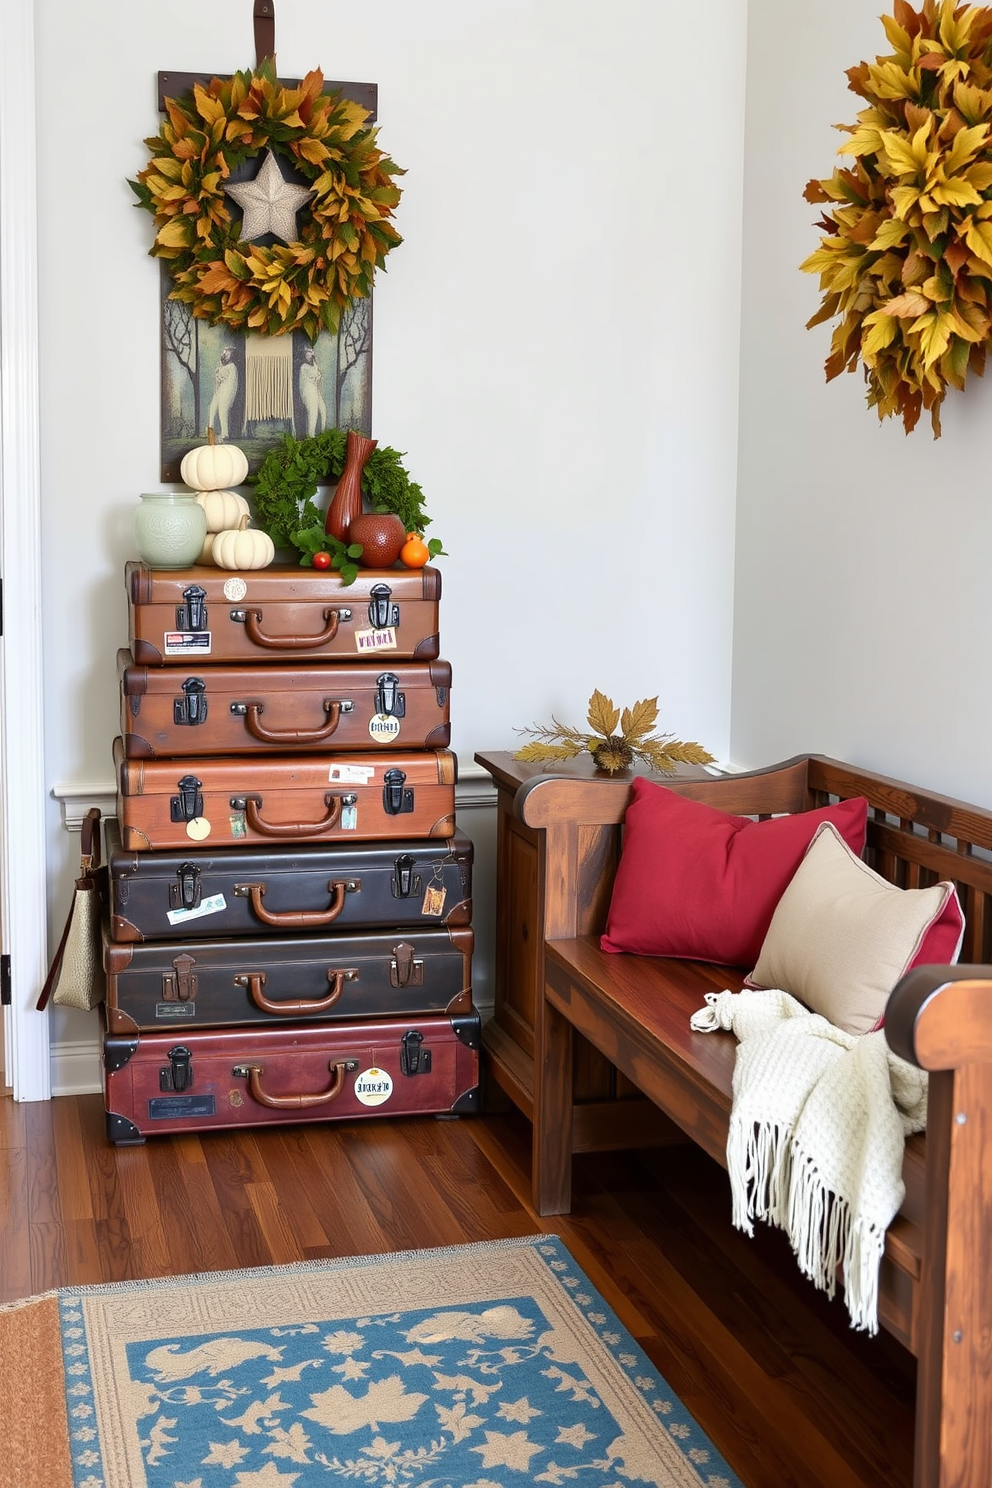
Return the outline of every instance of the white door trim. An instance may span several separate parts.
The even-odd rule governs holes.
[[[38,338],[38,288],[34,0],[2,0],[0,7],[0,557],[3,579],[3,638],[0,642],[0,931],[3,951],[11,957],[12,1005],[4,1011],[7,1077],[17,1101],[49,1099],[51,1091],[49,1017],[33,1010],[47,965],[46,803],[44,769],[40,539],[41,515]]]

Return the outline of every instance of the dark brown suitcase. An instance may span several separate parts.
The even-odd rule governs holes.
[[[469,925],[472,914],[473,843],[460,833],[449,839],[400,839],[384,844],[342,843],[337,845],[203,850],[191,842],[187,849],[137,853],[124,850],[115,818],[104,823],[112,939],[121,943],[347,931],[391,927],[428,929]]]
[[[478,1110],[479,1015],[475,1013],[453,1019],[442,1017],[351,1024],[150,1034],[104,1038],[105,1097],[108,1140],[119,1145],[139,1144],[149,1135],[239,1127],[415,1114],[468,1113]]]
[[[450,751],[397,752],[343,755],[252,755],[142,761],[126,760],[121,737],[113,743],[118,782],[118,818],[124,849],[138,851],[168,849],[210,841],[211,847],[267,843],[388,840],[398,837],[446,838],[454,835],[456,758]]]
[[[468,927],[451,930],[338,934],[316,937],[234,938],[175,945],[170,943],[116,944],[104,934],[103,961],[106,977],[106,1017],[109,1033],[123,1034],[160,1029],[182,1029],[253,1024],[268,1025],[293,1020],[353,1022],[363,1018],[409,1017],[445,1013],[448,1017],[472,1012],[471,971],[473,931]]]
[[[206,566],[172,571],[153,570],[140,561],[129,561],[125,568],[131,651],[138,665],[186,667],[214,662],[326,660],[432,660],[439,655],[438,609],[441,589],[440,571],[430,566],[419,569],[360,570],[353,584],[344,585],[338,573],[285,564],[237,573]]]
[[[241,753],[445,748],[450,740],[449,706],[451,670],[446,660],[423,663],[360,663],[205,665],[191,670],[137,665],[127,650],[118,651],[122,734],[128,759]]]

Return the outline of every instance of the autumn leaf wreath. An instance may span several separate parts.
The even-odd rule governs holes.
[[[936,438],[940,433],[940,408],[949,386],[963,389],[967,372],[982,374],[992,333],[992,8],[958,5],[955,0],[925,0],[919,11],[904,0],[894,0],[894,14],[881,19],[892,52],[847,70],[849,88],[866,102],[855,123],[835,126],[849,137],[837,152],[852,161],[827,179],[810,181],[804,194],[809,202],[828,205],[818,224],[826,236],[800,267],[819,276],[823,300],[809,327],[838,316],[826,365],[827,381],[861,363],[868,387],[867,403],[883,418],[898,414],[909,433],[926,409]]]
[[[175,285],[170,297],[188,303],[197,318],[269,336],[300,330],[313,341],[321,331],[336,332],[342,311],[357,298],[367,296],[388,252],[403,240],[390,221],[401,194],[392,178],[404,172],[376,146],[377,130],[366,127],[367,111],[339,93],[325,93],[321,71],[310,71],[297,88],[281,86],[269,61],[255,70],[194,85],[191,95],[164,100],[166,116],[159,134],[145,141],[153,156],[130,186],[155,223],[156,237],[150,253],[164,262]],[[270,245],[248,240],[245,224],[229,205],[231,174],[263,151],[268,169],[298,206],[299,228]],[[308,183],[308,190],[289,184],[277,163],[280,158]],[[287,220],[296,226],[297,210]]]

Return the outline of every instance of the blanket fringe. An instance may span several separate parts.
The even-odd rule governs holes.
[[[843,1277],[845,1301],[853,1328],[877,1334],[878,1276],[886,1232],[856,1214],[850,1202],[829,1189],[810,1154],[798,1150],[787,1125],[735,1118],[731,1121],[727,1151],[732,1197],[732,1216],[735,1227],[753,1237],[753,1219],[763,1220],[787,1232],[801,1272],[832,1299],[836,1293],[838,1273]]]
[[[783,1227],[788,1210],[790,1155],[790,1128],[779,1124],[741,1119],[736,1114],[731,1117],[727,1148],[728,1170],[731,1182],[734,1226],[753,1237],[753,1219],[760,1219]]]

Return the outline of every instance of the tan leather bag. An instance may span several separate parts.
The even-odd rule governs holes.
[[[104,999],[104,976],[102,964],[100,928],[104,897],[104,874],[100,867],[100,809],[95,807],[90,809],[82,823],[80,876],[75,881],[73,897],[66,923],[37,1005],[40,1012],[51,999],[53,1004],[89,1010]]]

